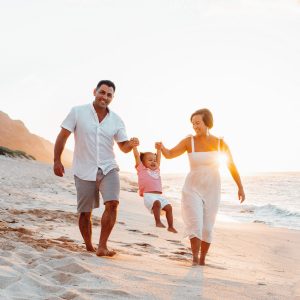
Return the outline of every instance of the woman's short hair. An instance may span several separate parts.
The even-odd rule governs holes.
[[[196,115],[201,115],[204,123],[210,130],[213,126],[213,116],[210,110],[204,108],[196,111],[191,115],[190,120],[191,122],[192,120],[192,118]]]

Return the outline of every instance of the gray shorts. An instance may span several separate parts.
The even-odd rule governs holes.
[[[76,189],[77,191],[77,212],[91,212],[95,208],[99,208],[99,193],[100,191],[104,203],[110,201],[114,200],[119,201],[120,187],[120,183],[118,169],[113,169],[105,175],[103,174],[101,169],[99,168],[97,173],[97,177],[96,181],[91,181],[83,180],[74,175]]]

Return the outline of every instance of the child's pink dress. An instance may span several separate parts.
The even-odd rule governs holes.
[[[140,196],[144,197],[144,202],[145,206],[149,209],[150,212],[152,212],[153,203],[158,200],[161,204],[161,208],[163,208],[170,203],[169,202],[168,200],[162,196],[162,186],[160,174],[160,169],[152,170],[145,167],[142,162],[136,167],[138,176],[139,194]],[[159,192],[159,194],[153,193],[150,192]]]

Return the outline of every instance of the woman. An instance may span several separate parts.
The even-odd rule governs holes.
[[[187,150],[190,164],[190,171],[186,178],[182,193],[182,215],[185,226],[185,234],[190,240],[193,258],[193,265],[205,265],[205,258],[210,246],[212,238],[212,231],[219,205],[221,188],[219,170],[219,158],[221,152],[227,154],[227,166],[238,188],[238,198],[242,204],[245,199],[245,195],[240,177],[227,144],[222,140],[208,133],[213,126],[213,117],[211,112],[207,109],[200,109],[193,113],[190,119],[196,134],[195,136],[190,136],[182,140],[178,145],[171,149],[166,149],[162,143],[156,143],[156,147],[161,149],[165,158],[170,159],[181,155]]]

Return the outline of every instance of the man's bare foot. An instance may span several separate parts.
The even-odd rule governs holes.
[[[159,222],[161,223],[156,223],[156,227],[165,228],[166,227],[163,223]]]
[[[173,227],[169,227],[167,230],[174,233],[177,233],[177,230]]]
[[[96,252],[96,249],[92,246],[94,245],[86,245],[86,250],[90,252]]]
[[[106,256],[111,257],[117,254],[116,253],[115,251],[101,248],[100,249],[98,248],[96,252],[96,255],[99,256]]]

